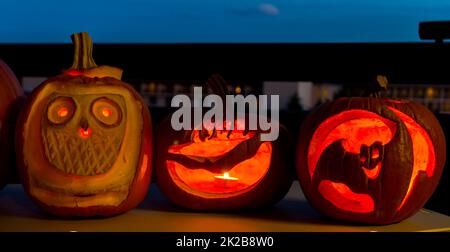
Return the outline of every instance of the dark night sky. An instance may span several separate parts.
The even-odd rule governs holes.
[[[418,22],[426,20],[450,20],[450,0],[444,0],[270,0],[263,1],[257,0],[103,0],[98,1],[86,0],[69,1],[53,0],[15,0],[2,2],[0,6],[2,13],[0,17],[0,43],[11,43],[70,42],[69,35],[79,31],[89,31],[96,42],[116,43],[189,42],[396,42],[419,41],[417,30]]]

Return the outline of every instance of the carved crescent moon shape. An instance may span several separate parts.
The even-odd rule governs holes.
[[[352,153],[359,153],[361,145],[370,145],[377,141],[381,142],[384,145],[391,141],[397,129],[396,123],[392,121],[382,117],[376,113],[364,110],[352,109],[354,110],[348,110],[333,116],[324,121],[317,129],[314,133],[309,145],[308,154],[308,169],[311,180],[312,178],[318,161],[324,150],[331,144],[340,140],[344,140],[342,145],[345,150]]]
[[[352,153],[359,153],[361,145],[370,145],[377,141],[381,142],[384,145],[391,141],[397,130],[397,126],[395,122],[382,117],[376,113],[364,110],[355,109],[342,112],[327,119],[315,130],[308,149],[308,171],[311,179],[312,179],[318,162],[324,150],[331,144],[342,139],[342,145],[345,150]],[[408,189],[398,209],[402,208],[405,203],[411,194],[411,190],[416,179],[420,171],[426,172],[427,177],[431,177],[434,173],[435,165],[435,153],[434,146],[429,135],[423,127],[416,123],[414,119],[395,108],[388,106],[404,123],[412,140],[414,161],[413,169],[409,184]],[[349,204],[340,204],[340,202],[348,202],[346,195],[355,200],[354,205],[366,206],[360,208],[344,209],[344,210],[360,212],[370,212],[373,207],[370,196],[355,194],[345,185],[326,180],[319,183],[319,189],[327,200],[338,206]],[[338,195],[337,191],[342,191],[345,188],[346,193]]]

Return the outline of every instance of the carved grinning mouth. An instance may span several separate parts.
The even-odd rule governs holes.
[[[241,138],[227,140],[212,138],[206,141],[198,141],[179,145],[171,146],[168,151],[168,159],[176,162],[190,169],[206,169],[211,172],[219,174],[226,172],[234,167],[238,164],[255,155],[259,149],[261,143],[257,137],[255,137],[255,133],[251,132],[251,133]]]
[[[379,162],[374,168],[370,169],[366,167],[362,166],[362,168],[366,175],[368,179],[372,179],[372,180],[376,179],[379,175],[381,171],[381,162]]]
[[[233,162],[234,165],[225,168],[229,176],[239,178],[238,182],[236,186],[224,187],[216,187],[215,182],[215,175],[222,175],[221,173],[215,171],[223,171],[224,168],[213,164],[210,166],[200,166],[193,168],[184,166],[184,165],[173,160],[167,160],[166,163],[170,174],[177,185],[188,190],[192,189],[196,190],[200,193],[211,193],[215,194],[219,193],[237,193],[251,188],[259,182],[265,175],[267,173],[270,166],[272,150],[272,146],[270,142],[262,142],[259,146],[255,154],[238,163]]]
[[[360,158],[360,165],[363,170],[368,178],[373,180],[377,178],[380,173],[382,165],[384,150],[382,143],[378,141],[369,146],[365,145],[361,145]]]
[[[194,190],[203,197],[215,197],[214,195],[226,193],[229,194],[240,193],[251,188],[259,182],[267,172],[270,166],[272,150],[272,146],[270,142],[260,142],[254,131],[247,134],[237,132],[231,133],[232,137],[227,137],[228,132],[224,131],[219,131],[215,136],[204,140],[199,140],[195,135],[192,142],[170,146],[168,150],[166,164],[170,175],[177,186],[185,190]],[[238,178],[236,182],[231,186],[217,186],[216,176],[225,174],[223,172],[229,172],[229,176]]]

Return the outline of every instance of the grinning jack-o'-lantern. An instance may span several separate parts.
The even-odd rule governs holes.
[[[297,151],[297,170],[304,193],[313,206],[326,215],[337,219],[374,224],[386,224],[398,222],[416,213],[426,202],[437,186],[445,161],[445,137],[438,121],[427,108],[413,101],[388,99],[376,97],[354,97],[350,98],[341,98],[321,106],[308,117],[301,127]]]
[[[65,217],[78,216],[109,216],[121,213],[137,206],[146,195],[150,181],[152,158],[152,142],[150,114],[145,104],[136,91],[129,85],[119,80],[121,73],[120,69],[107,66],[97,67],[92,58],[92,42],[86,32],[72,35],[75,48],[74,66],[62,74],[46,81],[34,90],[20,116],[16,136],[18,159],[22,181],[28,194],[41,208],[52,214]]]
[[[23,91],[16,77],[7,64],[0,60],[0,165],[0,189],[6,184],[8,175],[15,166],[14,153],[12,146],[14,145],[14,128],[17,117],[16,116],[19,109],[19,104],[23,97]]]
[[[224,122],[224,130],[186,130],[176,131],[171,127],[169,115],[159,126],[157,130],[157,146],[155,155],[156,161],[155,174],[158,185],[164,194],[174,203],[187,209],[210,211],[221,211],[263,207],[276,203],[285,195],[292,182],[292,173],[290,160],[291,154],[290,140],[284,128],[280,127],[280,135],[278,139],[272,142],[260,140],[261,130],[238,130],[239,124],[244,122],[238,118],[235,122],[235,129],[226,130],[228,122]],[[218,76],[213,76],[220,80],[212,83],[220,83],[224,81]],[[212,90],[219,90],[219,87]]]

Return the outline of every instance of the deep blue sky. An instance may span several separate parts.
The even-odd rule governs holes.
[[[95,42],[119,43],[186,42],[396,42],[419,41],[417,29],[418,22],[426,20],[450,20],[450,0],[268,0],[264,1],[256,0],[105,0],[96,1],[90,0],[67,1],[63,0],[17,0],[5,1],[0,2],[0,43],[50,43],[70,42],[70,33],[81,31],[89,31]]]

